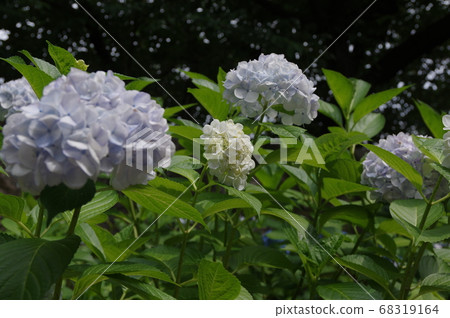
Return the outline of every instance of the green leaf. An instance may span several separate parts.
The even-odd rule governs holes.
[[[367,227],[369,220],[369,216],[367,211],[364,207],[355,205],[344,205],[336,207],[326,210],[320,214],[319,222],[319,226],[321,229],[327,221],[331,219],[337,219],[346,221],[352,224],[358,225],[364,228]]]
[[[420,290],[420,294],[423,294],[431,292],[438,291],[450,292],[450,274],[446,273],[435,273],[428,276],[422,281]]]
[[[401,174],[407,179],[421,192],[422,190],[423,181],[422,177],[418,171],[414,169],[411,165],[402,159],[388,151],[385,150],[377,146],[368,144],[361,145],[374,153],[387,164],[395,170]]]
[[[227,74],[220,66],[218,72],[217,77],[217,81],[219,88],[220,93],[222,93],[223,95],[224,89],[224,85],[223,87],[224,82],[226,79],[226,74]]]
[[[445,147],[445,143],[443,139],[438,139],[419,137],[412,135],[414,143],[421,152],[427,156],[432,160],[440,164],[442,164],[445,158],[445,154],[444,151]]]
[[[351,101],[350,106],[350,112],[353,112],[358,104],[362,101],[367,94],[370,89],[371,85],[369,83],[359,79],[349,78],[354,88],[354,94]]]
[[[441,165],[434,163],[429,164],[446,179],[450,182],[450,168],[445,167]]]
[[[418,241],[420,241],[432,243],[443,241],[450,237],[450,225],[447,224],[436,228],[426,230],[422,232],[418,238]]]
[[[405,87],[391,89],[376,93],[370,95],[365,98],[357,105],[355,110],[353,116],[354,123],[357,123],[361,119],[367,115],[399,94],[411,86],[403,86]]]
[[[44,72],[50,76],[54,79],[55,79],[61,76],[61,74],[57,68],[53,65],[41,59],[34,57],[26,50],[19,51],[19,52],[25,55],[36,67]]]
[[[79,220],[78,222],[85,222],[92,218],[105,212],[112,208],[119,200],[117,192],[113,190],[109,191],[104,191],[96,193],[93,199],[88,203],[82,206],[80,213]],[[69,211],[64,213],[64,217],[69,221],[72,219],[73,211]]]
[[[444,126],[442,120],[442,116],[437,112],[433,108],[427,104],[419,100],[415,100],[414,102],[420,113],[426,125],[431,132],[435,138],[443,138],[444,132]]]
[[[435,248],[434,251],[437,257],[445,262],[449,265],[450,265],[450,249],[446,248]]]
[[[271,248],[264,246],[247,246],[240,249],[238,253],[232,256],[231,263],[234,268],[240,268],[243,266],[257,266],[273,268],[280,268],[293,269],[295,268],[294,264],[290,262],[287,258],[284,253],[279,250]]]
[[[8,242],[0,245],[0,288],[0,299],[41,299],[48,298],[48,293],[51,287],[62,275],[64,271],[72,259],[75,252],[79,246],[80,240],[77,236],[72,236],[58,241],[48,241],[40,239],[20,239]]]
[[[355,160],[346,158],[344,159],[340,159],[332,160],[327,162],[327,166],[329,173],[325,173],[325,176],[328,176],[356,183],[359,183],[361,178],[362,167],[361,163]]]
[[[49,83],[53,81],[53,78],[44,72],[33,66],[25,64],[25,63],[21,58],[17,57],[11,57],[6,59],[0,58],[1,60],[5,61],[15,68],[18,71],[26,78],[33,90],[36,94],[38,98],[41,98],[44,87],[48,85]]]
[[[420,235],[419,226],[421,222],[427,205],[424,200],[412,199],[407,200],[397,200],[392,202],[389,207],[391,215],[394,219],[408,231],[411,235],[417,239]],[[436,204],[431,207],[424,225],[424,230],[428,228],[438,220],[444,215],[444,208],[442,204]]]
[[[147,77],[140,77],[136,79],[131,81],[130,83],[126,84],[125,88],[128,90],[134,90],[141,91],[146,87],[151,84],[157,82],[157,81],[158,80]]]
[[[111,281],[112,280],[126,287],[135,293],[139,295],[145,299],[152,300],[173,300],[175,299],[171,296],[155,287],[154,285],[140,281],[136,279],[119,274],[109,275]]]
[[[4,168],[0,166],[0,174],[4,174],[4,175],[8,176],[8,175],[4,169]]]
[[[158,190],[149,186],[140,186],[133,186],[123,191],[124,194],[132,200],[153,212],[159,214],[165,213],[172,216],[192,220],[205,226],[202,216],[199,211],[194,208],[190,205],[164,192]]]
[[[317,287],[317,291],[320,297],[321,297],[325,300],[372,300],[372,298],[379,300],[383,299],[379,292],[367,286],[363,286],[371,296],[371,297],[358,285],[352,282],[353,283],[338,283],[326,285],[321,285]]]
[[[347,255],[337,260],[340,264],[357,272],[364,275],[378,283],[381,286],[387,290],[389,290],[389,276],[386,270],[375,262],[373,259],[366,255]]]
[[[299,138],[307,131],[304,129],[299,127],[293,126],[275,124],[267,123],[262,123],[261,125],[268,128],[275,134],[281,137],[295,138]]]
[[[213,81],[206,76],[198,73],[186,71],[182,71],[184,74],[190,77],[194,85],[195,85],[199,88],[203,87],[216,92],[220,92],[219,86]]]
[[[383,115],[379,113],[369,113],[369,114],[365,116],[355,124],[351,130],[352,131],[364,133],[366,135],[370,138],[374,137],[375,136],[379,133],[381,132],[384,127],[386,121],[384,115]]]
[[[188,179],[193,185],[194,189],[198,186],[196,181],[201,176],[195,170],[200,168],[202,165],[199,160],[192,157],[176,155],[172,157],[170,166],[165,169],[167,170],[176,173]]]
[[[193,106],[197,105],[197,103],[191,103],[193,104],[182,105],[166,108],[164,108],[164,118],[169,118],[181,111],[186,110]]]
[[[77,298],[89,288],[96,284],[108,279],[108,275],[119,274],[130,276],[141,276],[153,278],[171,283],[173,282],[168,275],[156,268],[146,264],[140,263],[120,262],[110,264],[99,264],[88,267],[76,282],[72,298]]]
[[[340,73],[332,70],[322,69],[327,81],[328,85],[332,91],[335,98],[342,110],[344,114],[348,114],[351,101],[354,94],[354,88],[352,83],[350,80]]]
[[[67,50],[60,47],[54,45],[47,40],[48,46],[48,51],[51,57],[54,61],[57,68],[62,75],[67,75],[72,67],[80,69],[86,72],[86,67],[81,66],[73,55]]]
[[[340,154],[353,145],[368,140],[368,138],[366,134],[358,132],[348,132],[343,133],[332,133],[324,134],[319,137],[315,140],[317,146],[320,151],[321,155],[325,158],[333,154]]]
[[[193,127],[187,126],[169,126],[169,131],[172,133],[188,139],[191,140],[198,138],[202,135],[202,130]]]
[[[235,299],[238,300],[253,300],[253,298],[251,294],[243,287],[241,285],[241,290],[237,298]]]
[[[85,204],[92,200],[95,194],[96,190],[94,182],[92,180],[88,180],[84,186],[80,189],[71,189],[62,183],[52,187],[46,186],[40,195],[40,200],[48,212],[48,217],[47,222],[49,223],[54,216],[62,212],[80,208]]]
[[[285,210],[273,208],[262,209],[261,214],[275,216],[275,217],[283,219],[285,221],[293,227],[300,233],[305,233],[305,232],[309,225],[308,221],[303,217],[298,215],[291,212],[287,213]]]
[[[242,208],[240,209],[248,208],[252,208],[252,206],[241,198],[233,198],[231,199],[227,199],[216,203],[206,210],[204,211],[203,216],[205,218],[215,214],[219,212],[224,211],[231,209],[235,209]]]
[[[322,187],[322,194],[323,198],[328,200],[339,196],[351,193],[363,192],[368,191],[375,190],[373,188],[356,183],[351,182],[344,180],[337,179],[331,178],[323,178]]]
[[[191,93],[210,115],[214,118],[222,121],[227,119],[228,114],[229,110],[229,104],[223,100],[222,96],[219,92],[213,91],[207,88],[202,88],[194,89],[190,88],[187,92]]]
[[[255,197],[252,195],[248,193],[243,191],[239,191],[236,189],[232,187],[223,186],[224,188],[228,190],[229,195],[236,197],[241,199],[247,203],[257,212],[258,216],[260,215],[262,205],[260,201]]]
[[[21,220],[22,215],[24,206],[24,202],[22,198],[16,196],[10,195],[8,195],[0,193],[0,216],[6,217],[11,219],[17,222],[20,222]]]
[[[319,107],[318,111],[322,114],[328,117],[338,124],[338,125],[342,127],[343,125],[343,120],[341,111],[336,105],[320,100],[319,101]]]
[[[198,271],[198,280],[199,296],[200,300],[231,300],[235,299],[239,296],[241,289],[240,281],[223,267],[222,263],[213,262],[203,259],[200,263]]]

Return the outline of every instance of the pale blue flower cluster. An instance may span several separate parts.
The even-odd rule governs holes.
[[[371,198],[375,200],[383,200],[389,202],[396,200],[403,199],[422,198],[418,190],[401,174],[392,168],[381,159],[374,152],[369,152],[363,163],[363,171],[361,179],[362,184],[377,188],[371,192]],[[384,149],[406,161],[422,175],[423,179],[423,192],[426,197],[430,196],[437,182],[439,174],[431,168],[429,159],[415,145],[411,136],[402,132],[396,135],[389,135],[384,139],[380,139],[378,146]],[[436,197],[441,197],[448,193],[448,182],[442,182],[438,191]]]
[[[257,60],[252,60],[248,62],[240,62],[236,68],[227,73],[224,85],[224,98],[230,102],[235,106],[240,106],[242,114],[247,117],[256,117],[263,113],[270,119],[274,119],[278,114],[283,124],[288,125],[296,125],[309,124],[317,115],[319,97],[314,94],[315,88],[313,82],[309,80],[295,64],[287,61],[282,54],[271,54],[267,55],[261,54]],[[281,104],[283,109],[278,112],[273,106]]]
[[[444,152],[444,156],[443,164],[445,167],[450,168],[450,115],[445,115],[442,120],[444,125],[444,130],[448,131],[447,132],[443,137],[445,145]]]
[[[0,110],[5,110],[9,114],[19,111],[21,107],[28,105],[32,103],[37,102],[38,98],[25,78],[14,80],[0,85]]]
[[[133,184],[144,183],[153,176],[126,165],[125,150],[128,139],[141,130],[145,129],[165,135],[168,129],[167,121],[163,117],[164,110],[146,93],[126,90],[124,82],[110,72],[87,73],[73,68],[68,75],[60,77],[45,87],[41,100],[30,105],[22,107],[20,112],[10,115],[3,130],[4,136],[3,148],[0,153],[1,158],[5,161],[7,170],[18,182],[22,189],[33,194],[39,194],[45,186],[53,186],[63,183],[73,190],[82,187],[88,179],[94,180],[102,173],[112,174],[112,185],[117,189],[121,190]],[[169,137],[164,143],[160,143],[154,153],[163,153],[171,156],[176,148]]]

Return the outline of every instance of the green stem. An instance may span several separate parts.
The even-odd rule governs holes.
[[[407,299],[408,294],[414,277],[416,273],[420,260],[426,248],[427,243],[421,245],[421,247],[415,258],[415,252],[418,247],[413,247],[409,256],[405,273],[404,280],[401,286],[400,295],[400,299]],[[429,200],[428,199],[427,205],[419,226],[419,232],[421,233],[424,227],[429,213],[433,204],[433,200],[438,190],[443,177],[440,175],[438,180]]]
[[[55,287],[52,300],[60,300],[62,285],[62,276],[56,281],[55,286]]]
[[[128,198],[130,207],[130,211],[133,223],[133,230],[135,238],[137,238],[139,235],[139,231],[137,223],[137,216],[134,203],[130,198]]]
[[[178,263],[177,270],[176,283],[179,284],[181,283],[181,279],[182,267],[184,258],[185,250],[187,245],[188,235],[187,233],[184,233],[184,235]],[[178,299],[180,286],[178,284],[175,288],[175,292],[174,297]]]
[[[38,239],[40,237],[41,233],[43,219],[44,213],[44,208],[39,202],[39,211],[38,216],[37,223],[35,231],[35,235]]]
[[[229,259],[230,259],[233,242],[234,240],[235,226],[233,225],[232,218],[237,216],[237,218],[239,214],[236,210],[234,214],[231,218],[230,216],[229,219],[231,226],[230,233],[229,233],[226,247],[226,251],[223,260],[223,265],[226,269],[228,267]]]
[[[17,224],[32,238],[35,238],[35,236],[30,230],[27,226],[20,221],[16,221]]]
[[[81,210],[81,207],[78,207],[77,209],[76,207],[73,213],[72,219],[70,223],[68,231],[66,235],[66,237],[67,237],[74,234],[75,230],[75,228],[77,224]]]

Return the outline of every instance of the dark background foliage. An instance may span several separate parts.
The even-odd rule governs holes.
[[[260,53],[284,53],[288,60],[298,64],[301,69],[307,68],[373,0],[247,0],[190,1],[186,0],[112,0],[104,1],[80,0],[80,2],[105,28],[126,49],[182,104],[194,100],[185,90],[192,84],[180,75],[178,69],[192,70],[215,78],[218,66],[228,70],[235,67],[239,61],[257,58]],[[350,77],[361,78],[373,84],[371,92],[408,84],[415,84],[407,93],[395,99],[384,109],[387,119],[385,132],[397,132],[404,129],[428,134],[411,99],[421,99],[442,112],[448,112],[450,96],[449,70],[450,28],[450,1],[378,0],[322,57],[307,70],[307,75],[317,83],[319,96],[326,100],[330,98],[321,68],[337,70]],[[69,49],[89,64],[91,70],[110,70],[135,76],[149,76],[72,0],[1,0],[0,57],[16,55],[19,50],[26,49],[36,56],[45,56],[46,48],[45,40]],[[147,89],[153,96],[162,96],[168,106],[176,105],[160,87],[153,85]],[[19,77],[5,62],[0,65],[0,77],[10,80]],[[323,132],[328,123],[323,117],[308,128],[315,133]]]

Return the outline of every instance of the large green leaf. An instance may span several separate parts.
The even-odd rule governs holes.
[[[60,47],[54,45],[47,40],[48,46],[48,51],[51,57],[54,61],[57,68],[62,75],[67,75],[72,67],[80,69],[86,71],[87,67],[83,62],[76,60],[74,56],[67,50]]]
[[[256,211],[259,216],[260,214],[262,205],[260,201],[255,197],[252,195],[248,193],[243,191],[239,191],[236,189],[232,187],[222,186],[227,189],[228,189],[229,196],[230,195],[241,199],[247,203]]]
[[[140,263],[118,262],[111,264],[99,264],[91,266],[85,270],[81,276],[76,282],[72,298],[77,298],[93,285],[108,279],[108,275],[117,274],[121,274],[129,276],[140,276],[149,277],[168,282],[173,283],[169,276],[165,273],[156,268],[146,264]]]
[[[92,218],[105,212],[112,208],[118,201],[119,199],[117,192],[113,190],[109,191],[104,191],[96,193],[93,199],[88,203],[82,206],[79,218],[79,222],[85,222]],[[70,221],[72,219],[73,211],[69,211],[64,213],[65,219]]]
[[[367,286],[363,286],[370,295],[369,295],[358,285],[352,282],[353,283],[338,283],[326,285],[321,285],[317,287],[317,291],[319,295],[325,300],[372,300],[373,298],[378,299],[382,299],[382,298],[379,292]]]
[[[336,100],[343,111],[344,114],[348,114],[350,106],[351,101],[354,94],[354,88],[352,83],[350,80],[340,73],[332,70],[322,69],[329,87],[330,87]]]
[[[6,243],[17,239],[12,236],[5,233],[0,233],[0,244]]]
[[[172,107],[164,108],[164,118],[169,118],[181,111],[186,110],[191,107],[197,105],[196,103],[191,103],[193,104],[181,105]]]
[[[450,181],[450,168],[445,167],[441,165],[435,163],[431,163],[431,166],[445,178],[449,183]]]
[[[216,92],[220,92],[219,86],[213,81],[211,79],[204,75],[199,73],[186,71],[182,71],[184,74],[191,78],[192,82],[199,88],[203,88],[201,87],[207,88]]]
[[[280,209],[272,208],[262,209],[261,214],[271,215],[282,219],[285,221],[293,227],[300,233],[304,233],[308,227],[309,225],[308,221],[303,217],[293,213],[294,212],[288,212],[284,210]]]
[[[284,253],[276,249],[271,248],[264,246],[247,246],[240,249],[238,253],[232,256],[231,263],[234,268],[239,268],[246,265],[249,266],[257,266],[275,268],[280,268],[293,269],[294,265],[287,258]]]
[[[43,71],[33,66],[25,64],[22,58],[15,56],[6,59],[0,58],[2,60],[7,62],[23,75],[27,80],[38,98],[42,98],[43,88],[49,84],[54,79]]]
[[[204,211],[203,216],[205,218],[219,212],[231,209],[246,208],[251,208],[252,206],[241,198],[233,198],[231,199],[227,199],[216,203],[209,208]]]
[[[450,274],[448,273],[435,273],[428,276],[422,281],[420,290],[420,294],[423,294],[431,292],[438,291],[450,292]]]
[[[61,76],[61,74],[57,68],[54,65],[47,62],[41,59],[34,57],[26,50],[23,50],[19,52],[23,54],[36,66],[36,67],[55,79],[60,76]]]
[[[389,289],[389,276],[386,270],[381,266],[376,263],[373,259],[366,255],[347,255],[337,260],[340,264],[353,270],[368,277],[376,282],[381,286],[387,290]]]
[[[364,98],[367,94],[370,89],[371,85],[369,83],[359,79],[350,78],[349,80],[350,80],[353,85],[354,89],[354,93],[350,104],[350,112],[353,112],[357,106]]]
[[[213,118],[220,120],[224,120],[227,118],[229,110],[229,105],[223,100],[222,95],[218,92],[211,90],[208,88],[201,88],[193,89],[191,88],[187,91],[192,94],[197,100],[208,112]]]
[[[365,134],[366,135],[370,138],[374,137],[375,136],[379,133],[381,132],[384,127],[386,121],[384,115],[383,115],[379,113],[370,113],[365,116],[360,120],[353,126],[352,131],[360,132]]]
[[[153,212],[159,214],[165,213],[172,216],[192,220],[201,224],[205,225],[202,216],[200,212],[187,203],[180,200],[173,196],[149,186],[138,185],[129,188],[123,191],[124,194],[132,200]]]
[[[368,140],[368,138],[366,134],[358,132],[346,132],[344,133],[329,133],[322,135],[315,140],[317,146],[323,158],[325,158],[333,154],[341,154],[345,150],[355,144]]]
[[[200,138],[202,134],[202,130],[193,127],[187,126],[169,126],[169,131],[172,133],[185,138],[192,140],[196,138]]]
[[[424,122],[435,138],[443,138],[444,132],[444,126],[442,120],[442,116],[437,112],[433,108],[422,101],[417,100],[414,101],[417,108],[418,108]]]
[[[403,86],[405,87],[391,89],[376,93],[370,95],[365,98],[357,105],[353,115],[353,119],[355,123],[356,123],[365,116],[375,110],[380,106],[384,104],[411,86]]]
[[[407,179],[420,191],[422,191],[423,180],[422,177],[418,171],[414,169],[411,165],[402,159],[388,151],[385,150],[377,146],[368,144],[363,144],[363,146],[374,153],[387,164],[395,170],[401,174]]]
[[[0,193],[0,216],[6,217],[11,219],[17,222],[21,221],[22,214],[24,206],[24,202],[22,198],[16,196],[10,195],[8,195]]]
[[[198,276],[199,298],[202,300],[231,300],[235,299],[239,296],[241,289],[240,281],[223,267],[222,263],[209,261],[204,259],[200,263],[198,271]]]
[[[109,276],[110,280],[122,285],[126,287],[143,298],[149,300],[174,300],[174,298],[166,293],[162,291],[157,288],[152,284],[146,283],[136,279],[119,274],[114,274]]]
[[[53,217],[59,213],[79,208],[93,199],[96,191],[95,185],[93,181],[89,179],[83,187],[79,189],[70,189],[63,183],[52,187],[46,186],[42,192],[41,191],[40,199],[43,205],[48,211],[48,217],[47,221],[49,224]]]
[[[427,205],[425,201],[413,199],[407,200],[399,200],[393,201],[390,205],[390,212],[392,217],[408,231],[411,235],[417,239],[421,233],[420,234],[419,226],[421,222]],[[444,208],[442,204],[437,204],[432,206],[430,210],[426,220],[424,224],[424,230],[433,224],[438,220],[444,215]]]
[[[194,170],[201,168],[202,166],[199,160],[189,156],[176,155],[172,157],[170,166],[165,169],[167,170],[180,175],[188,179],[193,185],[195,190],[197,186],[197,181],[200,177],[199,173]]]
[[[128,90],[134,90],[141,91],[147,86],[153,83],[158,82],[156,81],[158,80],[147,77],[140,77],[136,79],[131,81],[130,83],[126,84],[125,88]]]
[[[412,135],[414,143],[421,152],[427,156],[432,160],[440,164],[444,161],[445,157],[444,148],[445,150],[445,144],[444,140],[440,139],[427,138],[423,137],[419,137]]]
[[[332,178],[323,178],[322,185],[322,194],[323,198],[327,199],[331,199],[346,194],[362,192],[374,190],[373,188],[356,183],[351,182],[344,180]]]
[[[446,224],[446,225],[431,229],[428,229],[422,232],[418,238],[418,241],[422,241],[427,242],[434,243],[446,240],[450,237],[450,225]]]
[[[330,103],[328,103],[322,100],[319,100],[319,107],[318,111],[322,114],[330,118],[331,119],[340,126],[342,127],[343,126],[343,122],[341,110],[335,105]]]
[[[40,239],[19,239],[0,245],[0,299],[42,299],[50,297],[48,294],[51,287],[62,275],[72,258],[80,243],[80,239],[76,236],[72,236],[58,241],[48,241]]]
[[[293,126],[276,124],[266,123],[262,123],[261,125],[268,128],[269,129],[275,134],[281,137],[294,138],[299,138],[307,131],[304,129],[299,127]]]
[[[362,206],[352,205],[343,205],[328,209],[324,211],[320,214],[319,223],[321,228],[329,219],[337,219],[346,221],[352,224],[358,225],[364,228],[368,225],[369,219],[368,212],[366,208]]]

